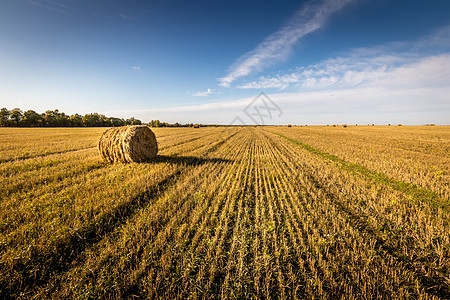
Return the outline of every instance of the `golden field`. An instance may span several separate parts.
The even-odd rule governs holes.
[[[189,298],[370,299],[374,298],[403,299],[446,299],[450,293],[450,126],[354,126],[342,127],[312,126],[294,127],[245,127],[153,128],[159,144],[159,157],[147,163],[107,164],[101,160],[96,144],[105,128],[0,128],[0,298],[96,299],[101,298]]]

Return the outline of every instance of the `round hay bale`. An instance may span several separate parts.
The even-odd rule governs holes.
[[[144,125],[133,125],[131,126],[127,126],[108,129],[101,136],[98,146],[100,154],[104,160],[111,163],[116,162],[140,162],[148,160],[156,156],[158,151],[157,141],[155,135],[149,127]]]

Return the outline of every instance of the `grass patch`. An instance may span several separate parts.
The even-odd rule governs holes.
[[[368,178],[384,184],[398,191],[408,194],[417,200],[426,202],[434,206],[445,210],[449,210],[449,203],[441,198],[435,193],[429,189],[423,188],[411,183],[395,180],[382,173],[368,169],[358,164],[347,162],[332,154],[322,151],[302,142],[278,133],[273,133],[297,145],[310,152],[321,157],[338,163],[343,169],[360,174]]]

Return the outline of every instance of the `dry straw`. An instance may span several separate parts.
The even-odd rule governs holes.
[[[140,162],[149,160],[157,155],[158,148],[155,135],[148,126],[140,125],[135,125],[133,126],[128,126],[113,128],[109,129],[102,134],[98,146],[100,154],[104,160],[111,163],[116,162]]]

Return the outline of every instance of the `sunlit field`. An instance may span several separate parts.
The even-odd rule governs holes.
[[[450,292],[450,126],[369,126],[341,126],[153,128],[159,144],[159,157],[146,163],[105,164],[98,153],[97,143],[105,128],[0,128],[0,298],[87,298],[232,298],[327,299],[418,298],[448,299]]]

